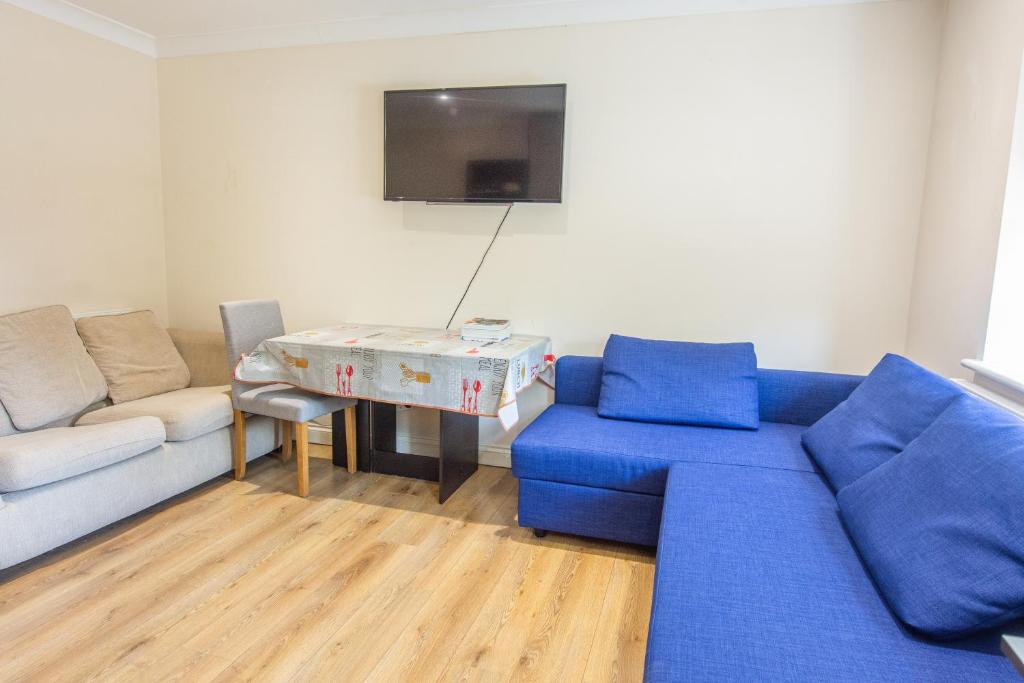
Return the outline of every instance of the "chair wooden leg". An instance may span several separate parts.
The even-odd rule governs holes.
[[[234,475],[235,480],[240,480],[244,479],[246,471],[246,422],[245,415],[242,411],[234,410],[234,426],[233,453]]]
[[[308,496],[309,486],[309,474],[308,470],[309,462],[309,443],[308,439],[309,433],[309,428],[308,423],[295,423],[298,483],[298,495],[304,498]]]
[[[344,409],[346,448],[347,470],[350,473],[355,473],[357,469],[356,419],[356,409],[354,405]]]
[[[282,445],[281,458],[283,462],[287,462],[291,460],[293,451],[294,425],[291,421],[282,421]]]

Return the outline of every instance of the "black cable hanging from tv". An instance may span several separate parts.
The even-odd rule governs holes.
[[[448,331],[458,311],[465,299],[487,256],[494,244],[513,206],[513,202],[510,202],[489,244],[485,250],[479,262],[451,316],[444,330]]]

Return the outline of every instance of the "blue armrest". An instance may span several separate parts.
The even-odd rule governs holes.
[[[556,380],[555,403],[597,407],[600,393],[603,363],[601,357],[573,356],[563,356],[556,362]]]

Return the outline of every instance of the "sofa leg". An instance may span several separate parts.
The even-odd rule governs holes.
[[[282,443],[281,458],[282,462],[288,462],[291,460],[293,451],[294,427],[293,423],[286,420],[281,420],[282,430]]]
[[[357,468],[356,416],[356,406],[351,406],[344,409],[344,413],[346,448],[347,471],[351,474],[356,472]]]
[[[244,479],[246,470],[246,422],[244,413],[239,410],[234,410],[234,426],[233,453],[234,475],[235,480],[240,480]]]
[[[304,498],[308,496],[309,486],[309,473],[308,471],[309,459],[308,423],[295,423],[298,485],[298,495]]]
[[[547,535],[547,531],[542,529],[534,528],[533,531],[534,535],[538,538],[542,538],[546,536]]]

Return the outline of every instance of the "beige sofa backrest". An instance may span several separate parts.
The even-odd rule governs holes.
[[[174,329],[168,331],[177,349],[184,359],[190,371],[192,387],[219,386],[230,384],[231,377],[225,360],[226,356],[224,335],[219,332],[202,332]]]

